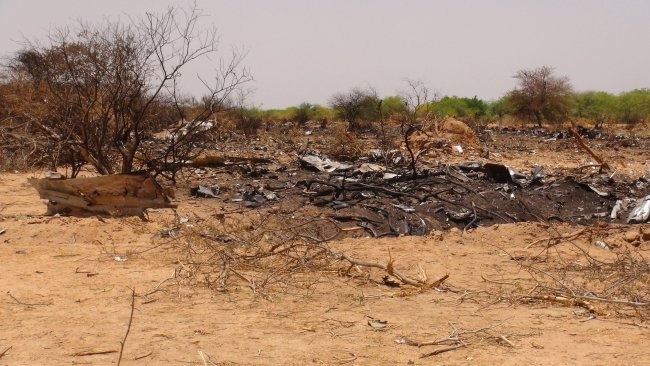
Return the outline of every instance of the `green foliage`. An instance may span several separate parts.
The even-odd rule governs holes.
[[[294,122],[299,125],[303,125],[310,121],[322,121],[331,119],[334,115],[334,111],[326,107],[320,105],[303,102],[297,107],[291,107],[287,109],[287,113],[290,115],[290,119]]]
[[[294,107],[288,107],[290,108],[282,109],[271,109],[266,111],[268,118],[273,121],[289,121],[291,120],[296,108]]]
[[[485,120],[492,121],[500,119],[512,113],[512,106],[510,105],[507,97],[503,97],[499,99],[488,103],[488,107],[486,113]]]
[[[577,93],[574,95],[574,99],[572,115],[579,118],[583,118],[591,120],[595,123],[596,127],[600,127],[604,124],[615,119],[616,119],[617,97],[608,93],[600,91],[586,91],[588,92]]]
[[[623,123],[633,126],[650,119],[650,90],[646,89],[637,89],[630,91],[615,95],[600,91],[591,91],[574,94],[574,109],[571,114],[575,117],[589,119],[595,123],[596,127],[600,127],[606,123]]]
[[[298,107],[294,109],[292,120],[299,125],[305,125],[308,121],[312,119],[313,111],[314,107],[311,103],[302,102]]]
[[[487,113],[489,107],[487,103],[481,100],[476,97],[472,98],[462,98],[455,96],[450,97],[446,96],[439,101],[431,103],[431,110],[436,114],[442,117],[453,117],[475,121],[484,117]]]
[[[616,110],[617,118],[620,122],[631,125],[635,125],[650,120],[650,89],[636,89],[629,92],[621,93],[618,97],[617,107]]]
[[[389,116],[395,114],[405,113],[406,109],[405,105],[402,99],[398,96],[390,96],[383,99],[381,107],[381,111],[383,116]]]

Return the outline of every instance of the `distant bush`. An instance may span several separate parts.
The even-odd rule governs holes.
[[[637,89],[629,92],[621,93],[618,97],[616,112],[617,118],[619,121],[628,125],[633,126],[650,120],[650,89]]]
[[[317,121],[320,123],[332,119],[335,115],[334,111],[326,107],[316,104],[312,104],[305,102],[296,107],[291,107],[287,109],[287,113],[290,115],[290,119],[295,123],[300,126],[304,126],[307,122],[312,121]]]
[[[577,93],[574,95],[574,99],[572,115],[578,118],[582,118],[590,120],[594,122],[595,127],[600,128],[606,123],[613,121],[617,118],[616,113],[618,98],[611,94],[600,91],[586,91],[588,92]]]
[[[248,137],[256,135],[263,123],[264,114],[261,110],[254,108],[247,108],[241,107],[236,110],[234,114],[235,122],[235,129],[243,134]]]
[[[370,89],[353,88],[346,93],[338,93],[333,95],[330,99],[330,105],[335,111],[338,118],[348,122],[348,131],[355,132],[359,132],[366,128],[368,128],[371,122],[380,120],[380,115],[378,107],[380,100],[374,90]]]
[[[381,107],[381,112],[384,117],[389,117],[393,115],[406,113],[406,106],[402,98],[398,96],[390,96],[383,99]]]

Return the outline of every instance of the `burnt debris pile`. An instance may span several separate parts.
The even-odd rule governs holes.
[[[389,171],[384,166],[366,161],[353,164],[339,162],[313,155],[300,157],[297,169],[260,162],[238,172],[264,172],[254,175],[256,184],[228,181],[234,186],[211,190],[209,195],[233,204],[240,203],[243,209],[269,209],[285,201],[297,202],[297,213],[310,209],[310,215],[330,219],[342,227],[362,230],[374,237],[427,234],[434,230],[457,228],[462,230],[498,224],[533,221],[550,223],[561,222],[584,225],[600,222],[647,222],[650,209],[650,183],[644,178],[631,182],[617,182],[610,175],[594,173],[588,174],[546,174],[541,166],[535,166],[524,174],[502,164],[473,162],[420,169],[415,176],[407,171]],[[199,192],[207,190],[202,186]]]

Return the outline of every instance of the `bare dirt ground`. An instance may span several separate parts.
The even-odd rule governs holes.
[[[147,222],[138,218],[44,217],[45,205],[25,180],[40,173],[0,173],[0,241],[0,365],[117,364],[124,333],[129,330],[120,362],[125,365],[275,365],[279,364],[368,365],[402,364],[535,365],[640,365],[650,363],[648,305],[628,306],[631,302],[646,302],[650,283],[646,259],[649,255],[648,224],[627,225],[594,219],[579,225],[574,221],[498,223],[486,219],[477,227],[464,223],[425,235],[372,238],[368,230],[355,230],[345,237],[329,242],[331,248],[365,260],[391,264],[416,278],[424,273],[433,281],[449,273],[449,278],[434,288],[418,288],[383,279],[387,271],[362,267],[333,266],[287,278],[264,291],[253,291],[246,281],[234,281],[220,292],[197,281],[185,281],[187,252],[171,238],[160,238],[183,216],[183,231],[213,222],[234,211],[234,221],[247,222],[255,211],[275,212],[279,208],[246,209],[232,199],[237,184],[244,185],[252,178],[219,168],[188,175],[180,186],[178,217],[168,210],[152,211]],[[486,139],[491,152],[489,159],[526,172],[533,164],[543,165],[547,173],[566,174],[591,160],[570,141],[496,131]],[[622,185],[615,190],[626,195],[631,189],[647,195],[647,187],[637,184],[649,175],[647,142],[592,141],[612,165]],[[188,190],[196,181],[228,187],[217,199],[191,198]],[[477,151],[454,155],[447,153],[427,157],[425,161],[461,162],[485,159]],[[576,288],[597,288],[600,283],[609,285],[599,293],[581,293],[570,299],[539,287],[554,286],[569,292]],[[276,164],[290,166],[277,171],[288,176],[298,171],[291,155],[276,155]],[[304,197],[277,190],[289,206],[310,206]],[[635,270],[638,274],[614,285],[597,276],[606,272],[610,278]],[[238,149],[258,153],[253,144],[223,148],[229,155]],[[604,240],[611,249],[602,249],[595,242]],[[626,240],[631,232],[640,233],[635,241]],[[258,181],[283,181],[263,176]],[[560,240],[543,240],[573,233]],[[623,297],[642,294],[645,298]],[[258,145],[272,145],[263,139]],[[321,211],[300,211],[321,215]],[[317,135],[311,145],[318,147]]]

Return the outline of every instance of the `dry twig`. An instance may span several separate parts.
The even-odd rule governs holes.
[[[8,291],[6,292],[8,295],[10,297],[18,304],[26,306],[48,306],[53,304],[51,302],[47,303],[26,303],[18,299]]]
[[[0,352],[0,360],[12,347],[13,346],[9,346],[9,347],[4,350],[5,351]]]
[[[100,355],[109,354],[119,352],[116,350],[102,350],[98,351],[82,351],[69,354],[70,356],[79,357],[83,356]]]

